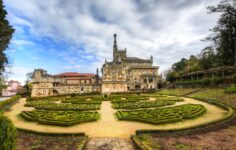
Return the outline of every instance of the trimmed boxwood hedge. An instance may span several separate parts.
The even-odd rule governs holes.
[[[13,104],[22,97],[18,95],[14,95],[16,96],[13,96],[10,98],[6,100],[0,102],[0,113],[3,112],[12,106],[12,104]]]
[[[203,105],[199,104],[187,104],[183,105],[171,107],[146,110],[124,111],[120,111],[116,112],[116,116],[117,116],[119,120],[123,120],[136,121],[149,123],[154,124],[162,124],[178,122],[183,120],[184,119],[192,119],[197,117],[200,116],[205,113],[206,109]]]
[[[40,100],[36,101],[32,101],[28,102],[23,106],[30,107],[35,107],[39,105],[43,105],[46,104],[44,105],[51,104],[56,104],[52,101],[44,100]]]
[[[64,103],[80,104],[101,104],[102,101],[98,100],[93,100],[95,99],[90,100],[86,100],[74,99],[67,99],[63,100],[60,102]]]
[[[28,121],[32,121],[37,122],[41,124],[53,125],[62,126],[69,126],[77,124],[86,122],[95,121],[99,118],[99,113],[97,112],[89,112],[71,111],[57,111],[39,110],[35,110],[31,111],[25,111],[21,112],[20,116],[23,118]]]
[[[17,133],[16,129],[10,120],[6,117],[1,114],[0,115],[0,150],[13,150],[15,149],[16,141],[16,137]]]
[[[184,100],[182,98],[174,97],[164,97],[160,96],[162,97],[156,96],[158,97],[152,96],[152,98],[156,98],[156,100],[154,101],[139,101],[131,99],[131,102],[128,98],[128,100],[124,99],[125,100],[121,99],[123,100],[112,101],[113,103],[113,108],[118,109],[131,109],[148,108],[157,107],[169,105],[174,105],[176,101],[177,102],[180,102]]]
[[[169,101],[165,100],[167,101],[163,100],[161,101],[157,100],[159,101],[155,101],[139,102],[135,102],[119,103],[113,103],[112,107],[116,109],[132,109],[147,108],[157,107],[170,105],[174,105],[175,103],[175,101]]]
[[[41,101],[37,102],[34,102],[26,103],[25,106],[35,107],[37,109],[54,110],[95,110],[100,109],[100,104],[78,104],[62,103],[54,103],[46,101],[44,102],[45,101]]]

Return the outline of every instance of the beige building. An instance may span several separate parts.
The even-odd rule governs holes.
[[[68,72],[60,74],[54,75],[50,75],[44,70],[40,69],[36,69],[33,74],[32,85],[32,92],[31,96],[34,97],[49,96],[66,94],[70,94],[75,93],[77,94],[95,92],[100,92],[101,90],[100,79],[98,74],[98,70],[97,69],[97,74],[90,74],[72,72]]]
[[[109,62],[105,61],[102,67],[102,81],[100,80],[97,69],[97,74],[85,74],[73,72],[69,72],[56,75],[50,75],[44,70],[40,69],[36,69],[33,74],[32,86],[32,97],[49,96],[63,94],[81,93],[100,92],[104,93],[119,92],[123,92],[136,90],[151,89],[156,89],[159,80],[158,73],[159,66],[153,66],[153,58],[151,55],[150,59],[143,59],[135,57],[127,57],[126,49],[122,50],[118,50],[116,38],[116,34],[114,35],[113,56],[113,61]]]
[[[135,57],[127,57],[126,49],[122,50],[118,50],[118,48],[116,38],[116,34],[114,34],[113,56],[113,61],[109,62],[108,63],[105,59],[105,62],[102,67],[102,93],[121,92],[136,90],[147,89],[153,89],[157,88],[158,80],[158,71],[159,67],[157,66],[153,66],[153,58],[151,55],[150,59],[143,59]]]

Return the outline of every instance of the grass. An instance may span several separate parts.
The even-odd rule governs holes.
[[[173,89],[168,89],[162,90],[159,92],[157,93],[161,94],[166,95],[171,95],[182,96],[193,92],[199,90],[198,88],[177,88]]]
[[[233,136],[228,136],[228,140],[226,134],[236,135],[235,134],[235,133],[232,129],[232,125],[231,127],[226,130],[231,132],[227,133],[222,130],[218,131],[218,130],[213,133],[215,134],[210,133],[206,133],[198,135],[196,134],[189,136],[165,137],[165,132],[164,134],[156,132],[155,134],[153,133],[147,133],[145,134],[152,138],[149,138],[150,142],[161,146],[159,147],[165,149],[188,150],[193,148],[197,148],[200,146],[205,148],[202,149],[229,149],[235,146],[235,142],[232,137]],[[225,104],[232,106],[236,109],[236,98],[235,87],[230,87],[228,88],[207,88],[204,90],[200,90],[196,88],[194,89],[180,88],[164,90],[160,92],[159,93],[167,95],[172,95],[181,96],[186,95],[190,97],[203,100],[207,102],[210,102],[219,103],[218,107],[222,105],[219,104]],[[229,107],[227,108],[230,108],[229,113],[225,116],[223,120],[229,118],[232,114],[233,109]],[[224,139],[224,142],[222,142],[218,139]],[[139,134],[135,136],[140,136],[143,134]],[[179,138],[181,142],[176,142],[176,140],[179,141]],[[193,137],[198,136],[197,139]],[[214,122],[219,122],[220,120],[216,121]],[[175,132],[171,134],[175,135]],[[213,127],[214,129],[214,123],[213,125],[212,123]],[[221,133],[219,135],[219,132],[223,132]],[[231,141],[230,143],[230,139],[232,139]],[[182,140],[181,139],[185,139],[181,141]]]
[[[232,107],[236,108],[236,93],[225,93],[224,89],[222,88],[208,88],[208,89],[201,91],[188,95],[188,97],[200,99],[207,100],[211,100],[215,101],[229,105],[234,106]]]

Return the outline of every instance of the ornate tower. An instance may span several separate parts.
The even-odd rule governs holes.
[[[117,55],[116,57],[118,49],[117,44],[116,38],[116,34],[114,34],[114,38],[113,49],[113,61],[117,61]]]

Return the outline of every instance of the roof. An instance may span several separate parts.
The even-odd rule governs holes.
[[[92,77],[97,75],[90,73],[84,73],[70,72],[66,72],[64,73],[63,73],[55,75],[53,76],[60,77]]]
[[[130,69],[158,69],[160,67],[156,66],[132,66],[134,67],[130,67]]]
[[[127,61],[141,62],[153,62],[149,59],[144,59],[136,57],[127,57],[122,60]]]
[[[116,52],[121,53],[126,53],[126,50],[119,50]]]
[[[15,80],[10,80],[8,83],[8,84],[13,83],[21,84],[19,81]]]
[[[234,66],[224,66],[222,67],[214,68],[206,70],[202,70],[193,72],[187,73],[181,76],[189,76],[199,74],[206,74],[210,73],[208,74],[214,73],[219,71],[230,70],[236,70],[236,67]]]

